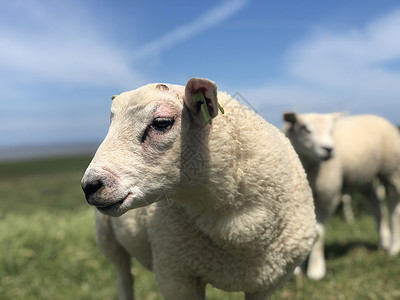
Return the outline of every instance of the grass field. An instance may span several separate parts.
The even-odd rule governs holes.
[[[94,239],[94,211],[87,205],[80,187],[80,180],[90,160],[89,156],[74,158],[40,160],[28,162],[0,164],[0,299],[116,299],[113,268],[104,258],[97,248]],[[272,300],[285,299],[400,299],[400,256],[391,257],[377,248],[378,237],[373,220],[365,210],[363,205],[358,204],[356,211],[356,225],[347,225],[340,214],[330,219],[327,228],[326,252],[328,272],[327,277],[318,283],[303,277],[294,278],[273,296]],[[140,300],[161,299],[152,273],[133,263],[132,268],[136,278],[135,287],[136,298]],[[207,293],[208,299],[243,299],[243,293],[226,293],[208,286]]]

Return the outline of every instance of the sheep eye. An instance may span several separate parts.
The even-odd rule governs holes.
[[[146,140],[149,134],[151,128],[155,130],[158,132],[163,133],[170,129],[173,125],[175,121],[175,119],[171,118],[154,118],[150,125],[148,125],[144,132],[142,137],[141,140],[142,143]]]
[[[307,126],[305,125],[301,125],[300,128],[300,130],[306,133],[310,133],[311,132]]]
[[[173,125],[175,121],[173,118],[156,118],[152,121],[151,126],[151,127],[158,131],[163,132],[171,128]]]

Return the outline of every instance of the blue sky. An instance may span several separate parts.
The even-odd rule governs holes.
[[[164,82],[184,85],[192,77],[204,77],[215,81],[220,89],[232,94],[238,93],[269,122],[280,127],[282,113],[286,111],[308,112],[313,111],[320,112],[343,111],[353,114],[376,113],[400,125],[400,3],[396,1],[373,1],[367,0],[329,1],[306,0],[260,1],[241,0],[227,1],[122,1],[90,0],[49,1],[15,0],[0,2],[0,147],[19,145],[101,141],[107,132],[111,96],[153,82]]]

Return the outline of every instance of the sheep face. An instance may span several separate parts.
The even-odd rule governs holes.
[[[157,84],[150,84],[133,91],[127,92],[113,98],[111,109],[111,122],[107,136],[100,146],[85,173],[81,183],[88,203],[95,206],[100,212],[113,216],[119,216],[131,209],[147,205],[162,199],[181,182],[182,145],[184,140],[200,126],[204,126],[204,120],[201,114],[200,106],[193,102],[194,96],[201,93],[205,99],[212,119],[218,114],[216,85],[208,80],[195,78],[190,80],[186,87],[173,85]]]
[[[332,113],[334,114],[304,114],[298,115],[294,113],[284,113],[284,119],[287,123],[285,126],[287,127],[286,134],[296,151],[301,157],[305,157],[312,160],[329,160],[334,154],[334,144],[333,133],[334,125],[340,114]]]

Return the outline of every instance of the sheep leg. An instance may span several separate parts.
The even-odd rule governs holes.
[[[190,279],[186,277],[182,278],[177,278],[170,275],[172,274],[165,274],[165,276],[161,275],[159,271],[155,270],[157,282],[162,295],[165,300],[185,300],[189,299],[198,300],[206,300],[205,291],[205,285],[201,284],[195,279],[190,280]]]
[[[320,280],[325,276],[326,272],[326,267],[324,255],[324,238],[325,234],[324,223],[318,222],[316,227],[317,231],[317,238],[314,244],[310,254],[308,263],[307,274],[308,278],[315,280]]]
[[[384,227],[383,228],[380,233],[380,246],[381,244],[383,249],[389,249],[390,245],[391,235],[391,231],[389,225],[389,217],[387,209],[386,200],[386,189],[383,183],[381,185],[379,181],[377,185],[376,183],[374,186],[376,197],[378,198],[382,219],[381,226],[380,228]]]
[[[400,251],[400,202],[399,202],[394,205],[394,206],[392,210],[392,235],[391,246],[389,252],[390,255],[397,255]]]
[[[97,241],[99,247],[105,256],[114,266],[117,279],[117,291],[119,300],[134,300],[133,283],[133,277],[130,269],[131,263],[129,254],[126,251],[118,242],[115,237],[110,222],[110,217],[103,215],[96,211],[96,219]]]
[[[126,251],[122,251],[119,255],[118,261],[113,261],[116,275],[116,278],[118,297],[119,300],[133,300],[134,298],[133,286],[134,280],[130,268],[130,258]]]
[[[269,293],[265,291],[261,292],[251,293],[245,293],[245,300],[267,300],[268,298]]]
[[[394,186],[389,183],[388,190],[388,197],[390,210],[391,214],[392,230],[392,237],[389,252],[390,255],[397,255],[400,251],[400,201],[399,197],[400,193],[400,182],[399,185]]]
[[[354,215],[352,208],[352,199],[350,195],[348,194],[343,194],[342,199],[343,207],[343,211],[345,219],[349,224],[354,224],[355,220]]]
[[[388,222],[388,216],[386,208],[384,196],[384,193],[378,191],[378,186],[375,190],[371,184],[369,194],[371,199],[373,212],[376,222],[378,229],[380,241],[379,239],[379,247],[384,248],[382,249],[388,250],[390,246],[391,233]]]

